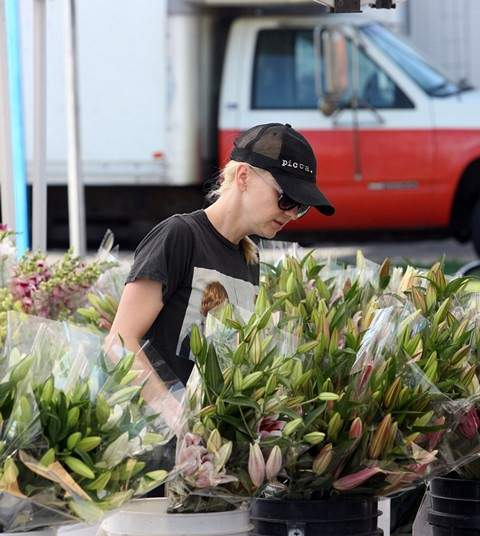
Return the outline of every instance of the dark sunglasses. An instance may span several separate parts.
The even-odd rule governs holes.
[[[295,208],[297,209],[297,219],[303,217],[307,213],[310,208],[310,205],[299,203],[292,199],[283,192],[279,194],[277,203],[279,208],[283,211],[287,211],[291,210]]]
[[[297,208],[297,219],[301,218],[307,213],[310,208],[310,205],[299,203],[294,200],[280,190],[280,186],[279,186],[274,179],[274,184],[271,184],[265,177],[260,174],[251,166],[248,167],[260,178],[265,182],[276,189],[278,193],[278,207],[283,211],[288,211]]]

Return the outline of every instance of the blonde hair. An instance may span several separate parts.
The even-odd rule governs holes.
[[[230,160],[220,172],[218,175],[216,187],[207,195],[208,199],[214,201],[220,197],[231,188],[234,181],[237,169],[241,165],[246,163]],[[254,242],[247,236],[240,240],[240,245],[247,264],[258,264],[259,260],[258,253],[258,249]],[[253,168],[254,167],[247,164],[248,165]]]

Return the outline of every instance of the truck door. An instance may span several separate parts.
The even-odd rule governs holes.
[[[432,179],[433,169],[434,141],[432,118],[431,99],[402,72],[382,56],[381,52],[365,40],[354,40],[347,40],[350,68],[349,87],[344,98],[344,105],[349,114],[338,112],[334,120],[338,128],[349,125],[352,118],[354,126],[354,150],[358,155],[354,179],[360,188],[355,188],[358,197],[347,206],[359,228],[405,229],[431,226],[428,207],[434,196]],[[355,91],[357,95],[358,110],[353,110],[350,104]]]

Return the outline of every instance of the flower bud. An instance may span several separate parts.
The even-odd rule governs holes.
[[[417,288],[419,287],[412,287],[411,292],[411,298],[414,305],[416,309],[420,310],[423,314],[426,313],[427,309],[427,305],[426,300],[423,289]]]
[[[269,307],[267,291],[265,286],[261,285],[256,299],[255,306],[255,312],[257,316],[261,316],[265,310]]]
[[[263,375],[263,371],[256,371],[258,372],[253,372],[244,377],[242,381],[242,386],[241,390],[245,390],[250,388],[254,386],[261,379]]]
[[[214,405],[209,405],[204,407],[203,407],[200,412],[200,416],[203,417],[210,417],[216,414],[216,406]]]
[[[258,387],[251,395],[252,400],[255,400],[255,402],[260,402],[258,401],[262,400],[263,396],[265,393],[265,387]]]
[[[386,258],[383,262],[380,268],[379,273],[379,285],[381,289],[385,289],[387,287],[390,280],[390,272],[391,264],[390,259]]]
[[[198,357],[202,351],[203,347],[203,343],[201,334],[198,327],[195,323],[192,327],[190,337],[190,347],[193,354]]]
[[[468,439],[472,439],[476,437],[480,424],[480,420],[478,416],[476,408],[472,407],[465,415],[463,415],[459,425],[459,429],[462,434]]]
[[[313,461],[312,468],[314,473],[318,476],[322,475],[326,471],[332,460],[333,456],[333,446],[330,442],[322,448]]]
[[[280,449],[278,445],[275,445],[272,449],[266,463],[266,479],[271,482],[278,474],[282,466],[282,454]]]
[[[210,435],[207,442],[207,449],[208,451],[213,453],[217,452],[220,448],[222,444],[222,439],[220,434],[217,428],[215,428],[210,434]]]
[[[302,364],[300,360],[295,360],[293,366],[290,377],[290,380],[293,386],[295,386],[299,380],[303,372],[303,369]]]
[[[283,435],[287,437],[294,433],[303,423],[303,419],[301,418],[296,418],[286,424],[283,430]]]
[[[3,477],[4,483],[8,486],[16,483],[19,475],[19,471],[13,459],[9,456],[4,463],[3,470]]]
[[[269,377],[266,383],[265,388],[265,395],[267,396],[273,393],[275,390],[277,386],[277,378],[276,374],[272,373]]]
[[[349,432],[349,438],[352,439],[357,439],[361,437],[363,432],[363,425],[362,421],[360,417],[357,417],[352,421]]]
[[[238,346],[233,355],[232,360],[235,365],[239,365],[243,363],[247,354],[247,343],[243,340]]]
[[[384,397],[384,403],[386,410],[390,410],[396,405],[401,388],[401,378],[397,377],[393,383],[389,387]]]
[[[433,284],[429,283],[427,287],[426,298],[426,305],[428,310],[432,308],[432,306],[436,303],[437,297],[437,293],[435,288]]]
[[[248,472],[251,480],[254,486],[258,488],[263,484],[265,477],[265,461],[258,442],[254,444],[250,444],[249,458],[248,463]]]
[[[335,412],[331,418],[328,424],[327,433],[329,440],[334,441],[336,440],[341,429],[343,425],[343,420],[338,412]]]
[[[275,398],[270,398],[266,403],[264,407],[265,413],[268,414],[275,413],[279,408],[282,404],[282,399],[278,398],[279,397],[273,397]]]
[[[235,368],[233,375],[233,383],[234,391],[237,392],[241,392],[243,383],[243,377],[240,369],[239,368]]]
[[[228,461],[231,455],[233,446],[231,441],[228,442],[221,446],[218,451],[214,455],[214,462],[215,468],[218,472],[223,468]]]
[[[192,428],[192,433],[193,433],[202,437],[205,432],[205,427],[201,422],[197,421],[198,422],[195,422]]]
[[[303,438],[303,440],[311,445],[316,445],[322,442],[325,438],[325,433],[319,432],[313,432],[306,434]]]
[[[392,422],[392,418],[390,414],[387,414],[382,420],[375,431],[372,437],[369,448],[369,457],[373,459],[377,459],[383,452],[385,446],[390,436],[390,430]]]
[[[370,467],[357,472],[343,477],[333,482],[333,487],[340,491],[345,491],[353,489],[357,487],[370,478],[376,474],[383,471],[378,467]]]
[[[392,450],[395,444],[396,438],[397,440],[398,428],[398,422],[394,421],[390,429],[389,435],[386,442],[385,441],[384,452],[386,454]]]
[[[232,366],[227,368],[226,368],[223,373],[224,383],[227,388],[231,383],[233,379],[234,366],[233,368]]]
[[[259,364],[262,358],[262,345],[260,336],[257,333],[254,337],[249,350],[249,357],[252,364],[257,365]]]

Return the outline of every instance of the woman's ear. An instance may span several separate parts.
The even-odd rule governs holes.
[[[249,169],[247,165],[242,164],[237,167],[236,174],[236,183],[240,191],[246,191],[247,189],[249,178],[249,172],[248,174]]]

